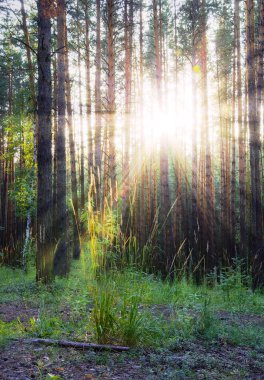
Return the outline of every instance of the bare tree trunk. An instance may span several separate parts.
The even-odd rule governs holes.
[[[21,5],[22,25],[26,47],[27,61],[29,73],[29,82],[32,102],[33,112],[33,126],[34,144],[34,148],[33,165],[31,169],[31,177],[30,190],[33,190],[36,159],[36,136],[37,114],[37,102],[35,90],[34,71],[32,60],[30,45],[29,35],[27,23],[27,16],[25,10],[24,4],[24,0],[20,0]],[[31,225],[32,221],[31,214],[31,210],[28,210],[27,215],[26,228],[24,246],[22,252],[22,265],[25,271],[26,267],[26,255],[31,234]]]
[[[57,215],[57,176],[58,172],[57,167],[57,153],[58,147],[57,149],[58,137],[58,118],[57,95],[57,91],[58,93],[57,87],[58,83],[57,72],[57,61],[56,56],[53,61],[53,84],[54,82],[53,91],[53,145],[54,149],[53,160],[53,223],[54,227],[56,225]],[[57,238],[55,229],[54,231],[54,236],[55,240]]]
[[[130,129],[131,107],[131,92],[132,50],[132,35],[133,27],[132,29],[133,17],[133,1],[128,2],[128,0],[125,0],[125,12],[124,16],[125,32],[124,38],[125,58],[125,104],[124,139],[124,153],[122,173],[123,174],[122,205],[122,230],[125,236],[124,235],[125,241],[128,234],[129,236],[129,200],[130,178],[129,154],[130,138]]]
[[[247,53],[247,60],[248,76],[247,80],[248,92],[248,119],[250,136],[249,140],[250,148],[250,158],[251,180],[251,235],[252,233],[251,242],[253,251],[261,247],[263,243],[262,209],[261,195],[260,174],[260,124],[258,118],[256,96],[256,82],[255,73],[256,67],[254,34],[255,30],[254,25],[254,0],[246,0],[246,7]]]
[[[65,87],[65,54],[66,50],[65,45],[66,17],[65,8],[65,0],[57,0],[57,51],[58,49],[57,58],[57,96],[58,118],[57,147],[57,152],[54,153],[57,155],[57,182],[56,217],[56,224],[53,226],[56,231],[57,242],[54,261],[54,273],[57,275],[63,276],[67,274],[69,270],[69,259],[67,253],[68,248],[67,235],[67,221],[66,198],[66,157],[65,144],[66,114]]]
[[[230,218],[231,216],[230,222],[231,250],[230,254],[233,256],[236,251],[236,149],[237,151],[236,142],[235,132],[236,114],[236,81],[237,77],[236,62],[237,58],[236,39],[236,31],[234,28],[234,37],[233,48],[234,46],[233,55],[234,53],[233,60],[233,73],[232,84],[233,88],[232,91],[232,129],[231,133],[232,149],[231,177],[231,213]],[[236,20],[234,14],[234,26]]]
[[[204,221],[204,224],[206,220],[207,241],[207,245],[206,250],[207,254],[206,261],[207,271],[209,272],[213,270],[216,265],[215,249],[214,244],[214,211],[213,188],[213,178],[211,158],[210,140],[209,131],[208,110],[207,67],[207,56],[206,27],[207,23],[206,10],[206,0],[202,0],[202,26],[201,57],[202,85],[203,119],[203,127],[205,130],[205,188],[206,201],[205,199],[206,207],[206,213]]]
[[[73,259],[79,259],[80,255],[80,251],[79,230],[78,232],[79,224],[79,205],[77,191],[77,182],[76,161],[76,157],[74,137],[73,128],[73,116],[71,94],[71,87],[69,71],[68,43],[67,38],[67,28],[66,31],[65,41],[66,49],[65,61],[65,65],[66,93],[66,99],[67,119],[69,139],[70,155],[71,182],[72,201],[73,211]]]
[[[101,204],[101,193],[102,171],[101,163],[102,159],[102,148],[101,144],[102,136],[102,127],[101,125],[102,121],[101,114],[102,110],[101,99],[101,13],[100,0],[96,0],[96,58],[95,87],[95,138],[94,147],[95,169],[95,189],[96,187],[95,208],[96,210],[100,210]]]
[[[258,250],[253,259],[253,288],[264,288],[264,260],[263,237],[263,211],[261,193],[261,188],[262,172],[261,161],[259,156],[261,151],[260,131],[261,119],[261,104],[263,96],[263,65],[264,43],[264,0],[259,0],[259,21],[258,55],[257,78],[256,105],[256,124],[254,123],[254,115],[249,114],[250,138],[250,155],[251,171],[254,164],[255,173],[251,174],[251,181],[257,189],[252,192],[252,213],[254,218],[256,218],[256,229],[253,233],[253,239],[256,239],[254,248]],[[254,31],[254,14],[252,17],[252,27],[250,24],[250,16],[249,14],[248,25],[248,37],[250,40],[250,25],[252,28],[252,38]],[[250,98],[254,96],[253,79],[249,78],[249,94]],[[254,45],[250,48],[250,55],[254,53]],[[254,64],[248,56],[249,63],[248,61],[249,66],[254,65]],[[249,105],[252,105],[253,100],[249,100]],[[251,74],[253,77],[253,66]],[[254,44],[254,40],[250,42]]]
[[[51,95],[51,37],[50,4],[49,0],[38,0],[37,4],[38,6],[38,121],[37,130],[38,142],[37,151],[38,173],[38,178],[37,215],[37,244],[36,267],[36,277],[37,281],[42,281],[46,283],[51,281],[53,276],[53,251],[52,214],[52,165],[51,136],[51,110],[52,106]]]
[[[82,211],[84,209],[85,201],[85,196],[84,173],[84,136],[83,115],[82,92],[82,84],[81,61],[81,54],[80,37],[80,33],[82,33],[82,28],[80,20],[79,0],[77,2],[77,45],[78,53],[77,51],[78,76],[79,108],[79,115],[80,137],[81,135],[80,142],[80,146],[81,144],[80,151],[80,188],[81,192],[80,207]],[[85,13],[85,22],[87,23],[88,14]],[[85,59],[87,60],[87,48],[86,50]],[[89,123],[88,118],[87,119],[87,123]],[[89,49],[88,53],[89,54]]]
[[[109,150],[108,162],[109,168],[109,175],[111,188],[110,189],[111,194],[108,194],[112,208],[116,208],[117,204],[117,189],[116,166],[116,161],[115,138],[115,114],[116,110],[115,87],[115,49],[114,28],[115,0],[107,0],[107,44],[108,50],[107,63],[108,67],[107,86],[107,99],[108,105],[107,109],[108,117],[108,128]]]
[[[236,93],[237,97],[237,119],[239,131],[239,148],[238,146],[239,154],[238,160],[239,170],[239,208],[240,242],[240,257],[246,260],[246,244],[245,240],[246,232],[246,183],[245,179],[246,173],[246,156],[245,143],[246,135],[245,131],[246,119],[243,124],[242,103],[242,83],[241,60],[241,54],[240,31],[240,13],[239,15],[240,7],[240,0],[235,0],[235,28],[236,50],[236,55],[237,59],[236,63],[237,71]]]
[[[93,140],[91,118],[91,95],[90,62],[90,36],[89,25],[90,23],[88,11],[88,0],[86,0],[85,5],[85,49],[86,47],[85,54],[85,62],[86,84],[86,113],[87,117],[88,139],[88,172],[89,192],[92,196],[93,201],[95,204],[95,193],[97,190],[94,185],[95,181],[94,175],[95,175],[94,165],[93,144]],[[100,12],[99,14],[99,21],[100,19]],[[100,8],[100,3],[99,6]]]
[[[146,210],[146,198],[145,183],[147,179],[147,166],[145,160],[145,156],[141,154],[139,163],[141,176],[140,179],[140,186],[139,213],[139,219],[140,217],[139,226],[139,241],[140,249],[142,249],[146,243],[146,223],[147,219]],[[140,0],[140,10],[139,43],[139,70],[140,80],[139,87],[140,85],[139,91],[140,121],[140,146],[141,152],[145,152],[144,132],[143,125],[143,84],[144,76],[143,69],[144,71],[143,62],[143,5],[143,0]]]

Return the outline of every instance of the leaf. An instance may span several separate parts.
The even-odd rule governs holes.
[[[46,380],[63,380],[63,379],[62,377],[58,375],[54,375],[49,373],[49,375],[48,373],[45,379]]]

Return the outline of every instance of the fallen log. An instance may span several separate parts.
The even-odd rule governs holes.
[[[86,343],[73,341],[59,340],[48,339],[36,338],[31,338],[33,339],[29,339],[23,340],[28,343],[33,343],[50,345],[54,345],[62,347],[69,347],[77,349],[85,350],[90,349],[101,351],[101,350],[118,351],[116,352],[128,351],[130,347],[123,346],[104,344]]]

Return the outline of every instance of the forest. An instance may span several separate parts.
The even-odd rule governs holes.
[[[166,379],[264,379],[264,88],[264,0],[0,0],[0,380]]]

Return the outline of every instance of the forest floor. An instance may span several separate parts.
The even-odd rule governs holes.
[[[221,284],[214,287],[195,286],[184,281],[176,283],[163,282],[153,276],[131,270],[107,274],[103,280],[91,275],[88,269],[89,263],[83,259],[78,263],[74,263],[69,279],[58,279],[52,287],[37,286],[34,281],[34,270],[30,270],[26,275],[21,271],[0,267],[0,380],[55,379],[74,380],[97,379],[206,379],[210,380],[233,379],[264,379],[264,294],[254,293],[241,285],[240,275],[234,271],[227,273]],[[106,351],[96,352],[92,350],[86,351],[28,343],[26,339],[34,337],[62,339],[91,342],[99,341],[114,344],[127,344],[132,346],[128,352],[118,353]],[[99,330],[96,315],[101,317]],[[110,312],[111,318],[106,320]],[[108,332],[102,336],[102,331]],[[115,321],[112,325],[109,320]]]

